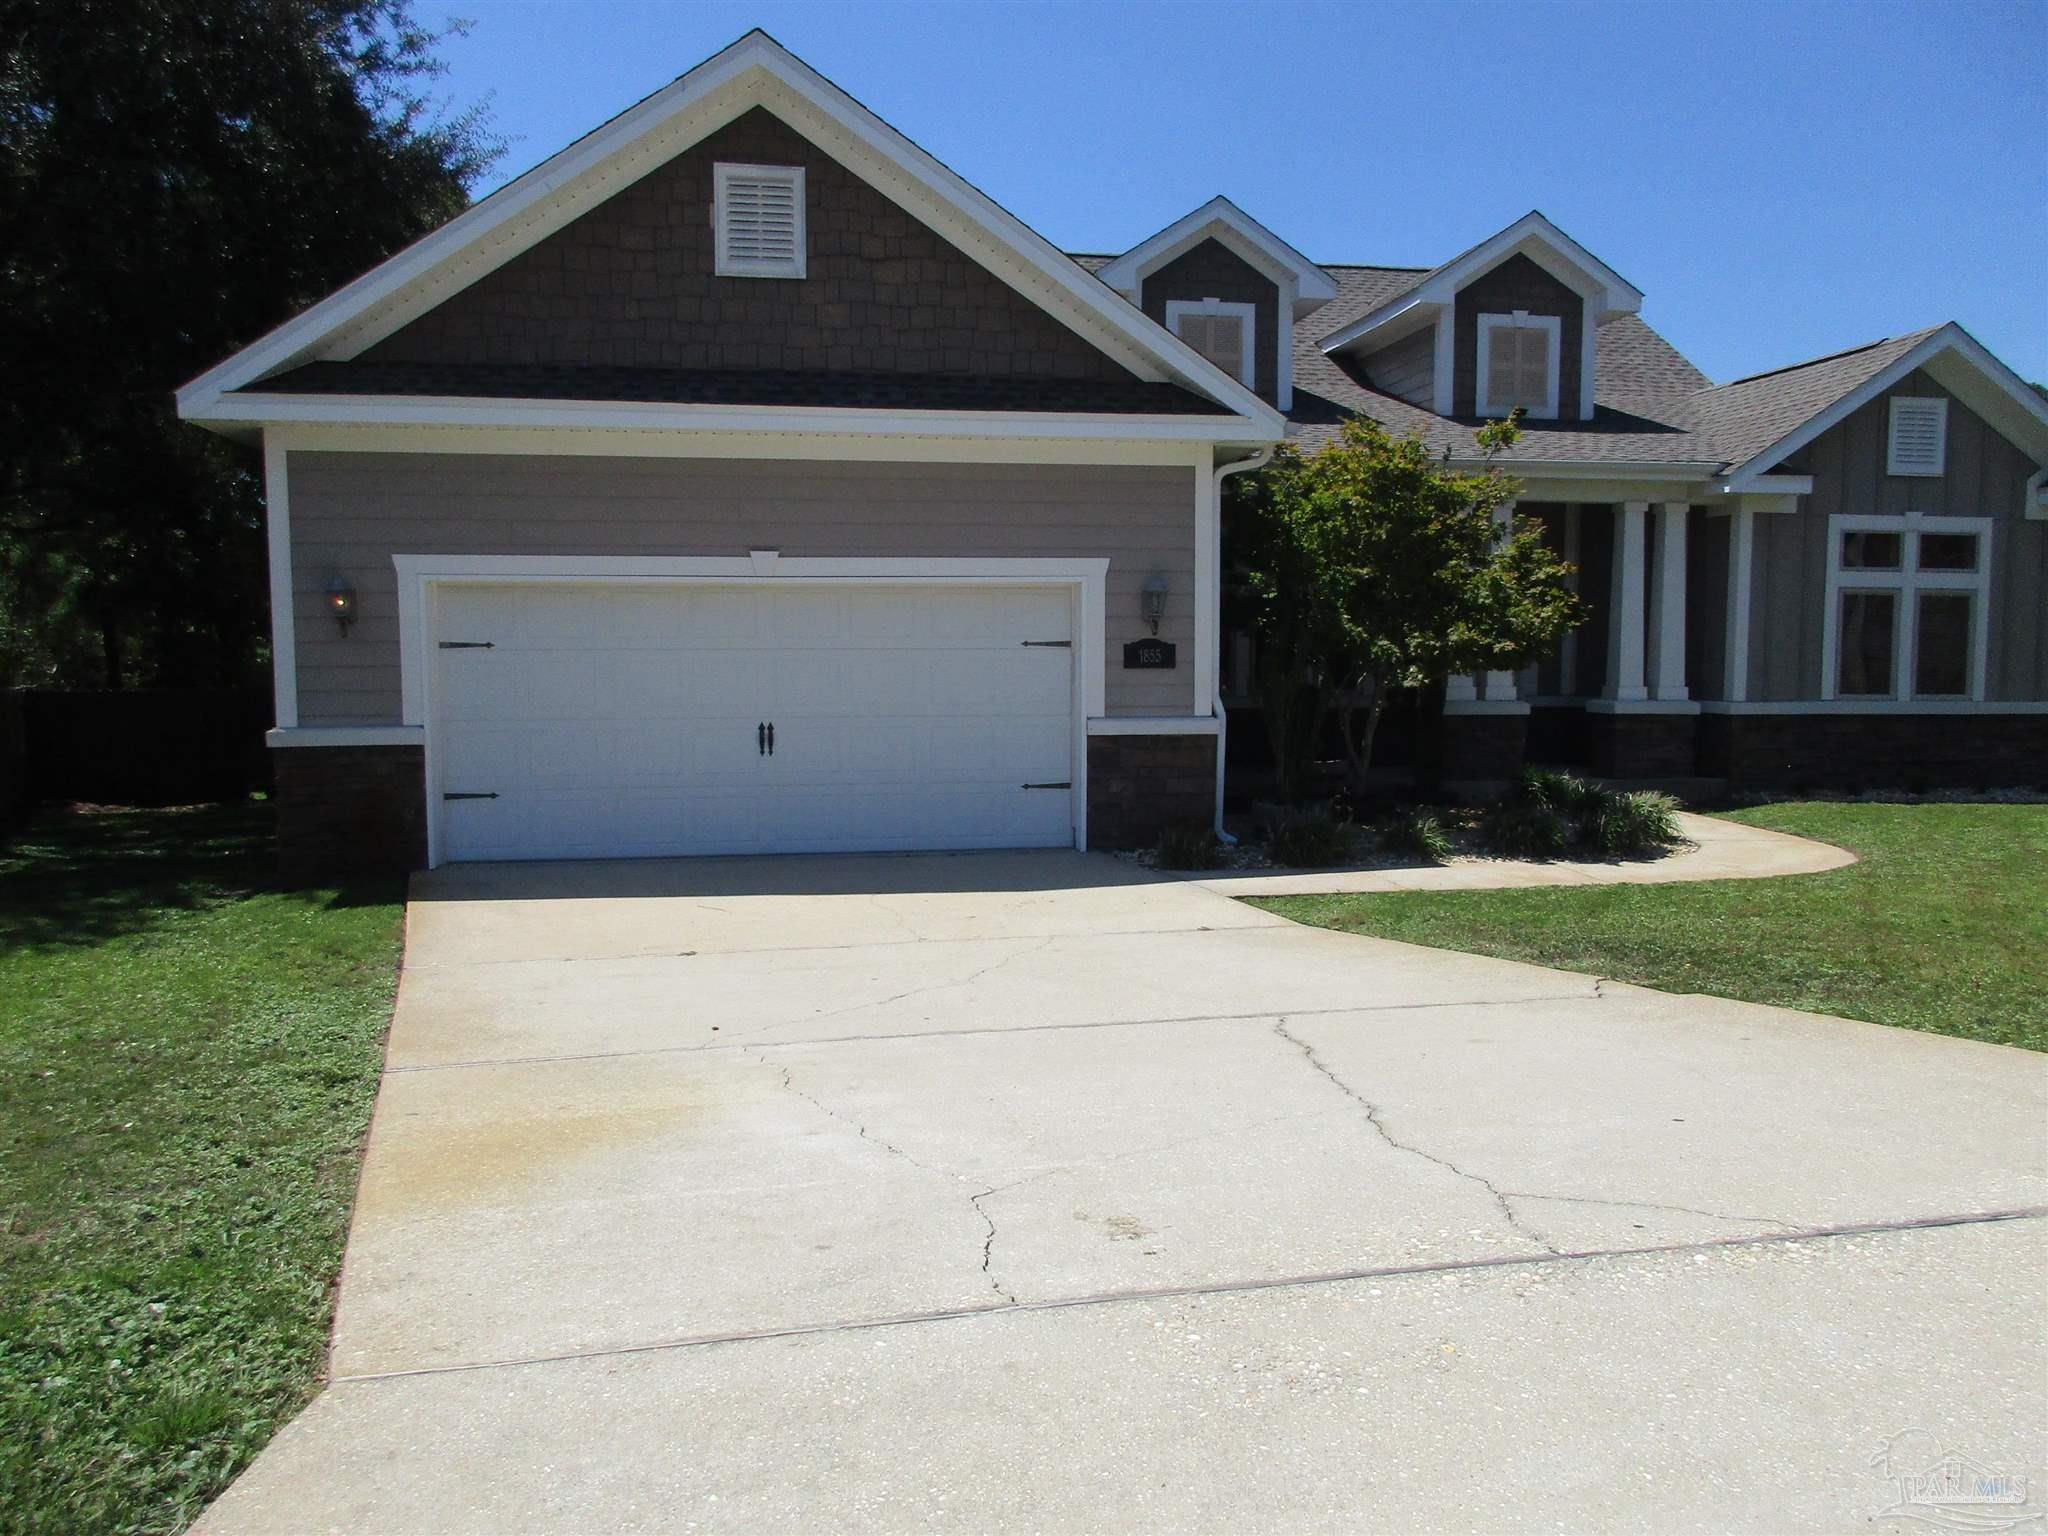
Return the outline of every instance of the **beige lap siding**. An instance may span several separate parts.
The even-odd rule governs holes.
[[[333,453],[291,453],[288,468],[300,723],[397,722],[401,714],[395,554],[731,557],[770,546],[791,557],[1108,558],[1106,703],[1109,714],[1188,714],[1192,708],[1195,471],[1170,467],[849,463],[795,461]],[[1150,632],[1140,617],[1140,589],[1154,570],[1165,574],[1170,589],[1160,637],[1178,645],[1177,669],[1125,672],[1121,646]],[[337,576],[358,590],[360,619],[345,639],[325,613],[323,593]]]

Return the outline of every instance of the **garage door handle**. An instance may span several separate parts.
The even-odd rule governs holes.
[[[1071,781],[1024,783],[1020,787],[1026,790],[1067,790],[1072,788]]]
[[[497,792],[445,792],[442,797],[444,801],[493,800],[500,797]]]
[[[759,722],[757,726],[757,755],[765,756],[767,751],[767,726],[765,722]]]
[[[1072,644],[1071,640],[1027,640],[1020,642],[1023,647],[1059,648],[1071,648]]]
[[[775,727],[773,722],[768,722],[767,727],[766,743],[767,743],[767,755],[774,756],[775,748]]]

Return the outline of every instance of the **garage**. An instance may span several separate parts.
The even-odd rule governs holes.
[[[429,812],[441,861],[1067,846],[1076,842],[1075,589],[1065,586],[847,580],[719,581],[622,579],[435,583],[428,606]]]

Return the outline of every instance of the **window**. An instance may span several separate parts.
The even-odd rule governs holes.
[[[720,163],[714,167],[715,271],[717,275],[771,278],[803,278],[806,274],[805,174],[803,168]]]
[[[1197,301],[1169,300],[1166,306],[1167,327],[1210,362],[1249,388],[1255,387],[1255,306],[1249,303],[1223,301],[1212,297]]]
[[[1890,403],[1887,473],[1896,476],[1939,477],[1944,473],[1947,399],[1936,398],[1892,397]]]
[[[1554,419],[1558,414],[1561,318],[1517,311],[1510,315],[1483,314],[1478,317],[1478,351],[1476,385],[1477,414],[1503,418],[1519,407],[1531,418]]]
[[[1938,517],[1917,512],[1898,516],[1835,516],[1830,519],[1831,558],[1827,578],[1828,615],[1824,641],[1824,699],[1982,699],[1989,591],[1990,519]]]

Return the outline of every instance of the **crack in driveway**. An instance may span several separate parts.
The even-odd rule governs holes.
[[[1511,1230],[1554,1255],[1562,1252],[1520,1218],[1506,1194],[1487,1178],[1464,1168],[1451,1160],[1395,1137],[1383,1122],[1380,1107],[1362,1095],[1328,1066],[1308,1043],[1288,1030],[1286,1016],[1275,1020],[1275,1033],[1298,1050],[1306,1061],[1332,1084],[1360,1106],[1368,1123],[1388,1146],[1431,1162],[1486,1189]]]

